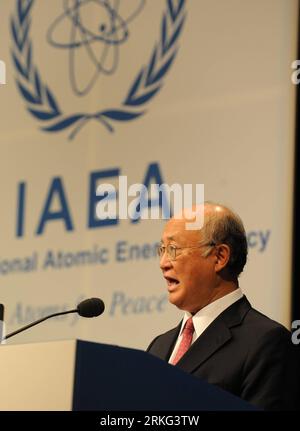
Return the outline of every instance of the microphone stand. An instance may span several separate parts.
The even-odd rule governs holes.
[[[73,310],[62,312],[55,313],[48,316],[42,318],[23,327],[13,332],[2,338],[2,340],[5,340],[23,331],[40,323],[50,318],[54,317],[71,313],[75,313],[78,312],[78,309],[73,309]]]

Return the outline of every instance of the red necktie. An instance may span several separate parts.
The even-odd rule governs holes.
[[[176,354],[174,358],[171,362],[173,365],[177,365],[176,364],[187,351],[191,345],[194,331],[194,327],[192,317],[190,317],[186,322],[184,328],[182,332],[182,338],[178,349]]]

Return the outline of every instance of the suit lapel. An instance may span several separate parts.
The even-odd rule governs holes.
[[[175,345],[176,341],[178,337],[181,326],[181,321],[180,324],[175,328],[169,331],[165,334],[163,335],[162,339],[159,340],[159,344],[156,346],[155,351],[154,353],[160,358],[166,361],[168,361],[171,354]]]
[[[198,338],[177,364],[178,367],[189,373],[191,373],[210,357],[227,343],[232,337],[230,328],[241,324],[246,314],[250,310],[251,306],[245,296],[233,304],[217,317]]]
[[[215,320],[209,326],[198,338],[192,345],[190,348],[177,364],[178,367],[189,373],[191,373],[197,368],[205,361],[225,344],[232,336],[230,331],[226,325],[220,320]]]

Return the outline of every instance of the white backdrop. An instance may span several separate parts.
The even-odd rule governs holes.
[[[166,288],[153,249],[163,230],[164,221],[141,221],[135,224],[125,219],[112,226],[90,227],[89,214],[95,198],[95,188],[91,187],[92,179],[117,184],[117,175],[128,175],[128,183],[143,183],[148,172],[152,182],[161,179],[168,183],[205,183],[205,199],[220,201],[240,213],[247,229],[250,250],[248,263],[239,283],[255,308],[286,325],[290,326],[290,263],[295,89],[290,80],[292,62],[296,57],[297,23],[297,0],[236,0],[138,1],[108,2],[110,8],[105,8],[102,2],[81,2],[78,9],[72,7],[77,3],[58,0],[2,0],[0,6],[0,58],[6,62],[8,83],[0,88],[1,189],[0,236],[0,298],[5,307],[6,328],[9,332],[47,313],[72,308],[82,299],[91,296],[100,296],[106,302],[106,313],[98,319],[85,320],[70,316],[50,321],[14,338],[11,343],[75,337],[141,348],[145,348],[154,336],[168,329],[180,319],[180,312],[167,303]],[[94,76],[96,80],[87,95],[78,95]],[[104,248],[107,263],[92,261]],[[137,90],[131,100],[126,98],[135,81]],[[168,62],[177,49],[177,56],[169,67]],[[52,127],[60,130],[49,132],[40,128]],[[72,140],[68,136],[82,125]],[[141,81],[136,80],[141,70]],[[138,118],[127,118],[142,113]]]

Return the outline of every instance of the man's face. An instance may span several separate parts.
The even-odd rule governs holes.
[[[170,260],[166,251],[160,260],[160,267],[167,282],[167,287],[169,294],[169,301],[180,309],[195,313],[212,301],[214,294],[214,288],[216,284],[216,274],[215,267],[216,257],[213,251],[208,257],[203,257],[202,254],[206,249],[205,247],[198,247],[201,236],[200,232],[195,230],[185,230],[185,219],[171,219],[167,224],[163,232],[162,243],[163,246],[173,245],[177,247],[196,247],[194,248],[178,249],[176,260]]]

